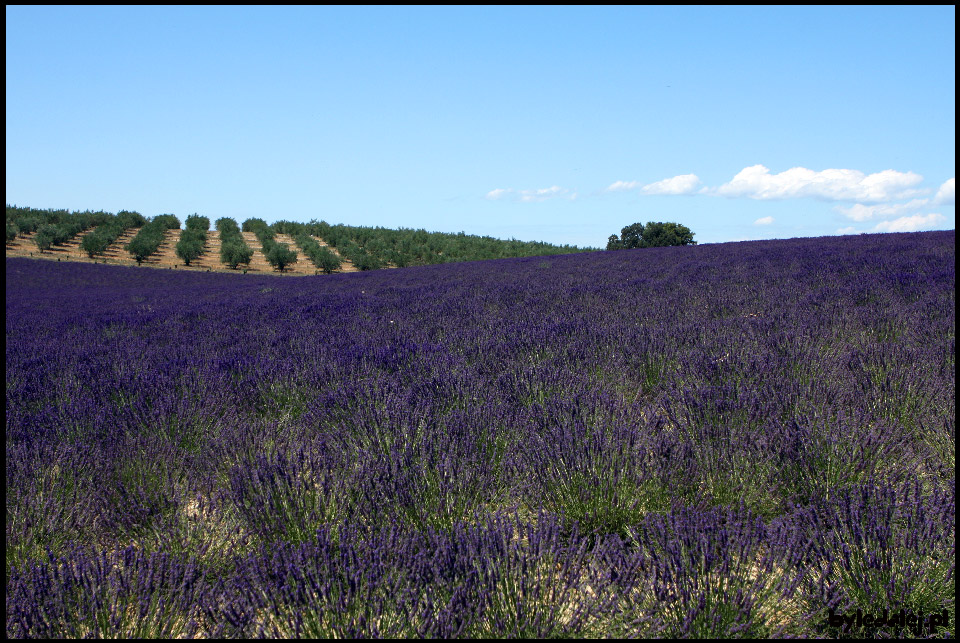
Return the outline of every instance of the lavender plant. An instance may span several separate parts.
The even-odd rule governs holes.
[[[873,615],[895,614],[902,610],[916,617],[948,611],[951,617],[946,626],[953,628],[955,614],[955,487],[937,488],[927,495],[919,481],[904,485],[878,484],[871,480],[857,488],[847,490],[832,502],[825,502],[796,515],[797,526],[809,541],[807,558],[802,562],[811,570],[806,579],[809,608],[816,611],[816,630],[833,635],[872,635],[871,629],[861,625],[837,627],[829,624],[826,613],[830,609],[845,613],[860,611]],[[901,625],[887,630],[889,634],[912,637],[919,633],[914,629]],[[939,638],[944,632],[924,632]]]

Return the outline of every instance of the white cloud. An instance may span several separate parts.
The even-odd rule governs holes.
[[[554,186],[545,189],[527,190],[523,190],[519,191],[520,199],[521,202],[532,202],[541,201],[560,196],[569,196],[570,191],[558,186]]]
[[[931,228],[936,225],[945,220],[944,215],[937,213],[933,213],[924,215],[920,214],[902,217],[894,220],[881,222],[876,225],[874,230],[880,232],[908,232]]]
[[[856,234],[857,230],[852,226],[847,227],[838,229],[835,234],[843,235]]]
[[[766,216],[768,217],[763,217],[758,219],[753,223],[756,225],[771,225],[774,221],[774,217],[770,216]]]
[[[955,178],[951,178],[942,184],[933,200],[935,204],[944,205],[955,205]]]
[[[926,193],[914,188],[924,179],[921,175],[911,172],[901,172],[889,170],[867,175],[857,170],[843,169],[827,169],[820,172],[800,167],[796,167],[774,175],[764,165],[755,165],[743,169],[729,182],[716,189],[713,193],[723,196],[763,199],[779,199],[809,197],[831,200],[850,200],[872,202],[879,202],[912,197]]]
[[[695,193],[696,189],[700,183],[700,179],[694,174],[687,174],[677,176],[646,185],[641,190],[644,194],[659,195],[687,195]]]
[[[834,209],[851,219],[860,222],[872,219],[898,216],[911,211],[915,211],[920,209],[929,203],[930,199],[915,199],[903,204],[895,204],[873,205],[855,204],[850,207],[836,206]]]
[[[605,190],[610,192],[621,191],[625,191],[633,189],[640,186],[640,182],[636,181],[616,181]]]
[[[549,188],[522,190],[516,190],[512,188],[500,188],[492,190],[485,195],[485,198],[489,200],[498,200],[509,197],[521,202],[537,202],[559,197],[573,200],[577,198],[577,193],[565,188],[557,186],[553,186]]]

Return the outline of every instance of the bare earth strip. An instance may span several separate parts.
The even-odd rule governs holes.
[[[6,252],[7,256],[31,256],[40,254],[34,240],[36,232],[23,235],[18,235],[15,240],[6,244]]]
[[[254,233],[250,232],[242,232],[243,239],[253,251],[253,255],[249,264],[248,271],[261,273],[266,272],[273,272],[273,268],[266,259],[263,253],[261,244]]]

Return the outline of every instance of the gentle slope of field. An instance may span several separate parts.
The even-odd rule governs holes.
[[[906,624],[836,626],[829,613],[935,615],[933,635],[952,636],[955,620],[955,233],[951,231],[754,242],[483,261],[290,279],[8,258],[6,265],[7,532],[7,635],[11,637],[554,637],[928,636]]]

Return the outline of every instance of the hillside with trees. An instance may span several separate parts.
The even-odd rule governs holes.
[[[6,205],[7,254],[32,255],[35,248],[41,256],[50,256],[49,250],[59,248],[56,259],[76,260],[73,245],[90,260],[117,263],[133,260],[139,265],[158,264],[156,257],[165,256],[159,262],[170,268],[228,269],[261,270],[298,274],[327,274],[357,270],[363,271],[456,262],[577,253],[598,250],[536,241],[505,240],[463,233],[429,232],[423,229],[352,226],[315,220],[306,223],[281,220],[269,225],[263,218],[249,218],[242,223],[242,232],[254,234],[262,247],[254,249],[243,238],[240,225],[230,217],[216,219],[215,231],[210,231],[210,218],[196,214],[186,217],[186,230],[180,231],[180,219],[168,213],[150,218],[125,210],[118,213],[38,209]]]
[[[386,267],[402,267],[490,259],[565,254],[596,250],[567,245],[557,245],[536,241],[502,240],[487,236],[468,235],[463,232],[455,233],[429,232],[423,229],[391,229],[379,227],[351,226],[314,220],[308,223],[301,223],[281,220],[271,226],[278,232],[289,234],[295,238],[304,234],[322,239],[342,257],[351,262],[360,270],[369,270]]]

